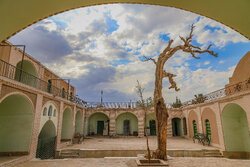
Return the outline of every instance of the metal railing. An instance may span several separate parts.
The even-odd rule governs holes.
[[[0,76],[1,76],[20,82],[24,84],[32,87],[42,91],[47,92],[54,95],[54,96],[58,96],[69,100],[69,101],[73,102],[82,106],[86,106],[86,102],[83,100],[73,95],[63,91],[59,88],[52,85],[52,84],[42,80],[41,79],[14,66],[0,59]]]
[[[87,107],[92,108],[137,108],[137,102],[101,102],[103,103],[99,102],[87,102]]]
[[[250,90],[250,78],[247,80],[243,81],[236,84],[230,85],[225,88],[220,89],[210,93],[204,95],[205,102],[209,102],[210,101],[219,99],[226,96],[233,95],[233,94],[245,91]],[[193,104],[193,101],[195,101],[195,97],[194,99],[189,100],[183,103],[183,105],[186,105]]]

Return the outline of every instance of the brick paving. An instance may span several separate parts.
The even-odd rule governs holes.
[[[145,150],[146,148],[146,139],[145,137],[141,138],[133,137],[110,138],[98,137],[97,137],[89,139],[85,139],[82,144],[76,144],[72,146],[63,147],[69,149],[71,148],[84,149],[88,149],[109,150]],[[215,149],[215,147],[207,146],[203,146],[202,144],[198,143],[193,143],[193,141],[189,139],[187,139],[180,137],[171,137],[167,139],[167,148],[170,149],[177,149],[186,150],[193,149],[191,150],[200,149]],[[149,143],[150,149],[156,149],[157,147],[157,143],[156,136],[150,136],[149,139]]]
[[[87,158],[85,159],[68,159],[46,160],[33,160],[20,164],[14,167],[136,167],[135,160],[136,159],[122,158]],[[237,160],[222,158],[189,158],[183,157],[181,158],[174,158],[168,161],[170,167],[250,167],[250,160]]]

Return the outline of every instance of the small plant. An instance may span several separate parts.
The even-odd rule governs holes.
[[[173,108],[180,108],[182,105],[180,98],[179,100],[178,97],[176,97],[176,103],[175,101],[172,105]]]
[[[204,103],[206,99],[206,97],[202,94],[197,94],[199,95],[195,95],[194,94],[195,98],[196,99],[192,100],[192,104],[197,104]]]

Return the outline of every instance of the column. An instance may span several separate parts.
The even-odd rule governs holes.
[[[42,108],[43,96],[41,94],[37,94],[36,104],[35,109],[34,115],[33,128],[31,140],[30,149],[29,159],[35,158],[36,157],[36,153],[38,140],[40,125],[40,123]]]
[[[109,124],[109,135],[111,136],[115,136],[116,134],[116,126],[115,128],[116,122],[116,111],[110,113]]]
[[[61,140],[61,134],[62,126],[63,112],[64,103],[61,101],[60,102],[59,113],[58,118],[58,122],[57,135],[56,148],[59,149],[60,148]]]

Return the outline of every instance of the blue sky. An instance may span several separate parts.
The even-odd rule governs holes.
[[[43,20],[27,28],[11,38],[9,41],[15,44],[25,44],[27,47],[27,52],[61,77],[70,77],[72,80],[72,84],[76,87],[78,96],[88,101],[100,101],[100,91],[104,89],[104,101],[134,101],[138,99],[135,90],[136,80],[140,81],[145,89],[145,98],[153,96],[154,82],[154,65],[149,62],[142,62],[142,57],[145,56],[156,58],[168,43],[170,39],[174,40],[173,46],[182,44],[179,35],[184,36],[188,35],[191,23],[195,25],[194,35],[192,43],[197,46],[206,47],[212,43],[211,49],[220,55],[216,58],[207,54],[200,55],[201,59],[194,59],[186,53],[178,52],[166,63],[165,69],[177,75],[175,79],[182,91],[176,92],[166,89],[169,85],[168,81],[164,79],[164,87],[163,92],[166,102],[174,102],[177,95],[183,101],[193,98],[194,94],[203,93],[205,94],[223,87],[228,83],[228,78],[231,76],[236,64],[249,49],[250,45],[250,41],[238,33],[222,24],[199,15],[173,8],[148,5],[114,4],[112,5],[104,5],[78,9],[66,12]]]

